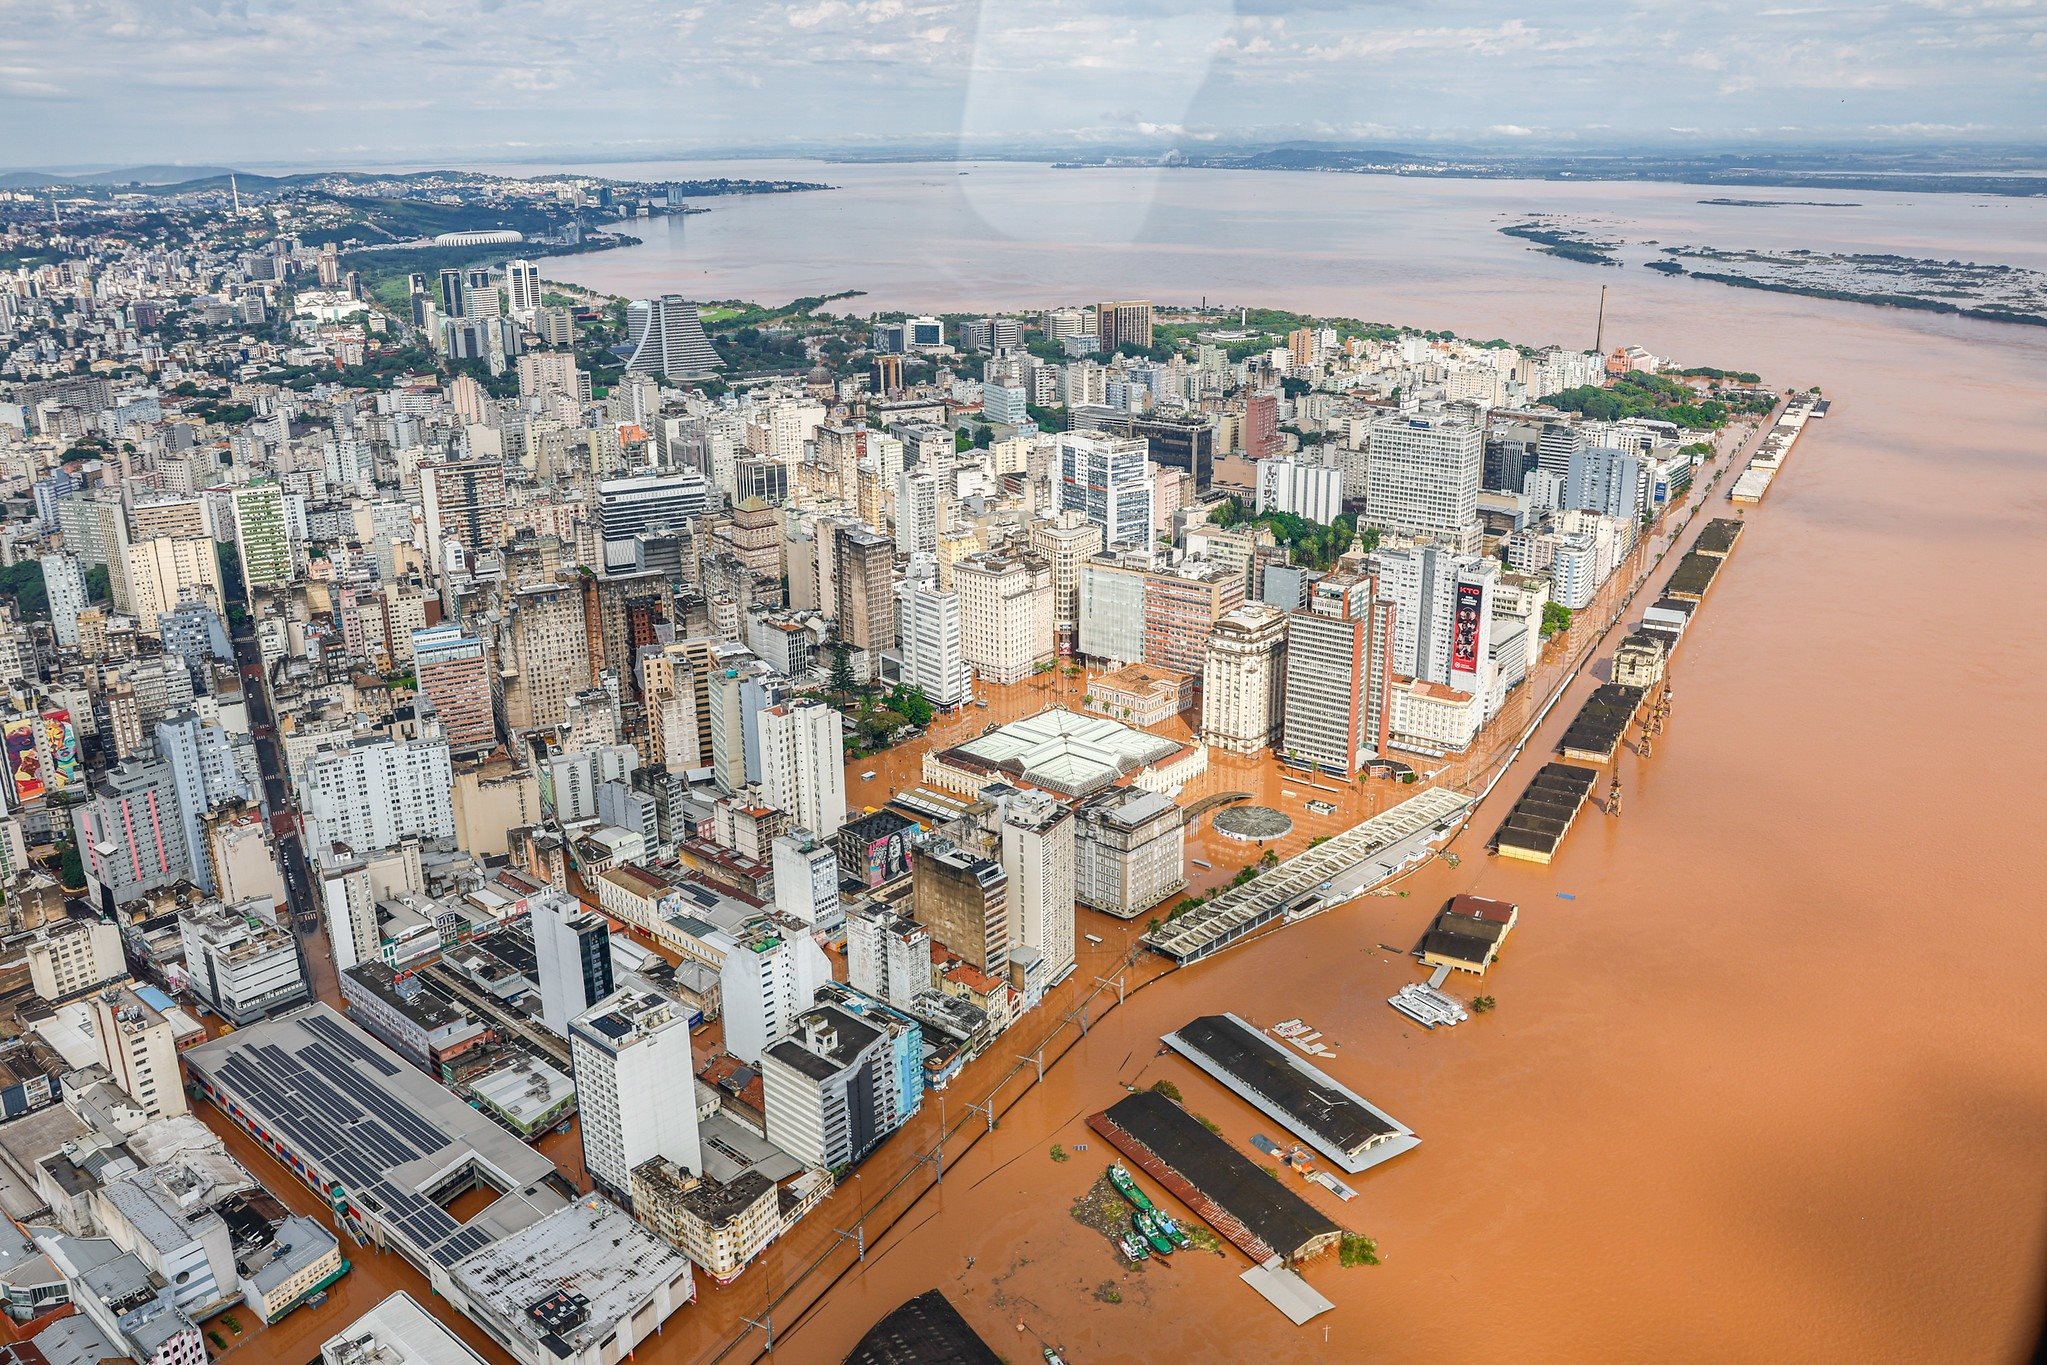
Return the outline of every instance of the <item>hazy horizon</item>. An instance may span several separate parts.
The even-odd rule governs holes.
[[[13,0],[8,57],[0,60],[0,163],[42,169],[169,164],[329,164],[597,155],[615,159],[928,149],[1191,148],[1304,140],[1499,152],[2040,146],[2047,141],[2047,0],[1911,0],[1863,5],[1822,0],[1752,10],[1728,0],[1614,6],[1569,0],[1518,16],[1476,1],[1342,4],[1335,0],[1016,0],[780,0],[747,8],[654,0],[454,0],[432,7],[362,0],[345,10],[300,0]]]

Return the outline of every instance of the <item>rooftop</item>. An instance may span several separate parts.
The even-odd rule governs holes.
[[[1177,742],[1108,719],[1055,707],[1011,723],[942,752],[939,759],[951,766],[1010,778],[1071,795],[1082,795],[1106,787],[1135,771],[1173,758],[1186,747]]]

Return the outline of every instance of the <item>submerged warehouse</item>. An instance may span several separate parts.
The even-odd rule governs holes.
[[[1609,682],[1597,688],[1583,705],[1559,744],[1559,752],[1566,758],[1602,763],[1610,761],[1619,747],[1628,727],[1646,696],[1645,688]]]
[[[1307,1062],[1286,1052],[1233,1013],[1199,1017],[1163,1039],[1165,1043],[1265,1114],[1279,1122],[1348,1173],[1359,1173],[1418,1146],[1420,1140],[1412,1131]]]
[[[1585,802],[1598,775],[1594,769],[1553,761],[1539,770],[1494,837],[1493,848],[1499,855],[1548,865]]]

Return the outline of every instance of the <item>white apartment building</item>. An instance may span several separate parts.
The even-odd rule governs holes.
[[[1404,415],[1374,420],[1367,427],[1366,514],[1372,523],[1393,531],[1436,536],[1459,548],[1475,548],[1479,529],[1477,501],[1483,470],[1484,432],[1479,426],[1450,416]]]
[[[630,1210],[631,1170],[653,1157],[663,1157],[694,1172],[702,1169],[695,1078],[689,1035],[690,1012],[672,999],[650,992],[623,990],[571,1021],[569,1036],[586,1170],[603,1193]]]
[[[960,597],[963,657],[979,678],[992,684],[1005,685],[1020,681],[1054,658],[1053,593],[1050,566],[1035,556],[986,552],[967,557],[954,566],[954,581]]]
[[[1057,501],[1059,509],[1078,511],[1103,528],[1107,545],[1149,546],[1153,540],[1154,470],[1148,455],[1148,441],[1142,437],[1119,437],[1081,430],[1058,435]]]
[[[805,700],[767,707],[758,714],[761,757],[761,787],[768,803],[788,813],[793,824],[829,838],[846,822],[843,729],[839,712],[819,700]]]
[[[53,1002],[65,1000],[110,982],[126,981],[128,976],[119,927],[111,921],[64,918],[44,925],[23,945],[33,990],[38,997]]]
[[[153,636],[159,632],[158,618],[188,596],[219,609],[224,606],[218,572],[215,541],[204,537],[160,537],[131,543],[127,548],[130,597],[139,632]]]
[[[763,1051],[789,1037],[796,1017],[813,1006],[818,989],[833,978],[829,961],[808,933],[764,917],[741,926],[734,935],[734,946],[728,949],[720,972],[725,1050],[745,1062],[758,1065]]]
[[[1000,856],[1007,877],[1009,956],[1012,982],[1023,996],[1025,1008],[1034,1007],[1044,992],[1073,969],[1075,962],[1075,823],[1070,809],[1042,792],[1016,792],[1001,799]]]
[[[933,575],[908,576],[896,589],[898,612],[898,648],[901,656],[903,683],[921,693],[935,708],[956,708],[970,698],[972,676],[965,658],[961,602],[958,593],[940,590]]]
[[[114,1083],[140,1106],[150,1120],[189,1113],[173,1031],[167,1021],[130,989],[104,991],[91,999],[93,1032],[103,1061]]]
[[[1341,512],[1344,492],[1343,470],[1296,459],[1281,458],[1259,461],[1257,468],[1256,509],[1260,514],[1275,512],[1294,515],[1322,524],[1333,523]]]
[[[776,835],[772,845],[774,905],[778,914],[813,929],[831,932],[839,928],[844,918],[838,891],[839,877],[836,852],[830,842],[819,839],[808,830],[796,829]]]
[[[341,748],[316,753],[306,762],[299,784],[301,806],[311,844],[339,842],[359,850],[383,849],[411,835],[430,840],[454,837],[451,754],[445,741],[425,739],[398,741],[383,735],[352,740]]]

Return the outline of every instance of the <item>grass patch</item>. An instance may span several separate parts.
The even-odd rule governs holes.
[[[1213,1134],[1220,1135],[1222,1130],[1218,1124],[1202,1115],[1195,1114],[1191,1116],[1206,1129]]]
[[[1346,1267],[1381,1264],[1376,1241],[1360,1234],[1346,1232],[1342,1236],[1339,1246],[1340,1263]]]
[[[1098,1301],[1107,1304],[1120,1304],[1123,1300],[1119,1291],[1112,1282],[1104,1282],[1095,1289],[1093,1295]]]
[[[1183,1229],[1188,1237],[1191,1244],[1195,1249],[1220,1255],[1225,1254],[1222,1240],[1205,1227],[1183,1225]]]
[[[1154,1082],[1150,1089],[1177,1103],[1182,1100],[1182,1094],[1176,1084],[1166,1079],[1161,1079]]]
[[[1069,1156],[1061,1144],[1056,1143],[1051,1146],[1049,1153],[1050,1158],[1053,1162],[1062,1163],[1069,1160]]]

